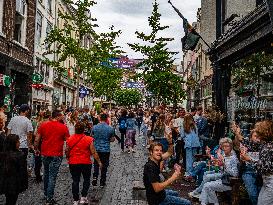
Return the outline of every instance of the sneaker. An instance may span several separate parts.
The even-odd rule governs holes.
[[[79,201],[75,201],[74,200],[73,205],[79,205]]]
[[[97,179],[95,178],[93,178],[92,182],[92,186],[97,186]]]
[[[130,152],[132,151],[128,150],[128,154],[132,153]]]
[[[191,191],[193,192],[189,192],[188,195],[190,198],[195,198],[199,199],[200,195],[201,194],[196,191]]]
[[[81,197],[80,202],[80,204],[88,204],[89,203],[87,197]]]
[[[137,152],[133,149],[132,148],[132,153],[136,153]]]

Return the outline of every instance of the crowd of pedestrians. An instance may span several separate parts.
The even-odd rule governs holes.
[[[51,112],[47,110],[40,111],[35,119],[30,118],[30,107],[26,105],[20,105],[19,114],[8,121],[4,113],[0,113],[0,194],[6,194],[6,205],[15,205],[19,194],[28,188],[28,177],[34,172],[37,183],[43,182],[43,188],[46,205],[55,204],[54,192],[59,169],[65,156],[71,173],[72,185],[73,205],[88,204],[87,193],[91,185],[105,187],[107,183],[107,172],[110,164],[111,144],[116,138],[120,146],[121,152],[132,157],[137,150],[136,143],[140,142],[142,146],[146,147],[150,155],[148,160],[144,167],[143,180],[149,205],[192,204],[189,200],[179,197],[178,191],[167,189],[175,180],[182,179],[196,184],[197,188],[189,193],[189,197],[198,199],[202,205],[209,204],[219,204],[217,192],[232,191],[230,177],[236,177],[242,179],[247,191],[252,205],[273,205],[272,193],[273,189],[273,122],[269,121],[258,122],[253,129],[249,138],[243,135],[239,127],[234,122],[230,128],[234,134],[234,138],[230,140],[229,135],[217,136],[220,140],[219,142],[212,137],[210,123],[205,111],[201,107],[193,108],[188,112],[182,108],[177,110],[160,106],[150,109],[132,109],[116,108],[111,110],[103,109],[99,111],[91,110],[87,105],[82,109],[66,108],[58,109]],[[165,179],[161,177],[163,172],[168,173],[170,177]],[[79,189],[81,175],[83,180],[81,194]]]

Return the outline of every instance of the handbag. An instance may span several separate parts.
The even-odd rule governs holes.
[[[224,173],[222,177],[221,176],[222,183],[223,185],[230,186],[230,179],[231,175],[227,173]]]
[[[71,150],[78,144],[85,135],[83,135],[71,148],[68,146],[66,147],[65,152],[66,158],[69,159]]]

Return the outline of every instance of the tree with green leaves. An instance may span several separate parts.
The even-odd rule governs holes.
[[[126,89],[121,89],[116,91],[114,97],[115,102],[119,105],[124,106],[130,106],[137,105],[141,102],[142,98],[142,94],[137,89],[125,88]]]
[[[145,42],[145,45],[141,45],[140,43],[128,44],[134,51],[142,53],[145,56],[143,61],[136,66],[146,68],[141,76],[146,86],[146,89],[152,93],[156,97],[159,102],[166,103],[172,103],[176,104],[185,98],[185,92],[182,87],[183,79],[172,72],[174,61],[174,56],[178,52],[171,52],[167,47],[168,42],[173,41],[173,38],[169,38],[159,37],[159,33],[170,27],[168,26],[162,26],[160,23],[160,19],[161,15],[158,10],[159,5],[156,0],[155,0],[153,4],[153,8],[152,15],[148,19],[149,25],[152,30],[150,34],[144,34],[146,33],[136,31],[137,38],[138,38]]]
[[[90,71],[89,73],[93,90],[94,90],[94,95],[97,97],[106,96],[107,100],[111,102],[112,99],[116,90],[120,89],[120,85],[122,80],[123,74],[123,73],[122,69],[114,68],[109,68],[105,67],[101,66],[103,67],[98,67],[91,70]]]
[[[69,0],[64,0],[64,2],[69,8],[67,12],[59,13],[59,18],[65,22],[62,28],[55,26],[51,31],[45,41],[48,46],[49,50],[45,55],[45,63],[57,69],[61,73],[69,68],[67,68],[62,66],[62,62],[69,58],[73,58],[76,62],[76,66],[72,68],[76,76],[77,90],[79,87],[80,77],[83,73],[88,79],[93,69],[106,69],[104,65],[100,62],[108,62],[110,58],[120,55],[122,52],[116,44],[115,39],[120,35],[121,31],[114,31],[113,26],[108,33],[96,33],[95,28],[99,26],[95,23],[96,19],[91,16],[88,11],[92,6],[96,4],[96,1],[90,0],[79,0],[75,1]],[[84,37],[89,36],[91,40],[91,45],[88,47],[84,45]],[[46,57],[49,54],[54,54],[58,57],[52,60]],[[77,99],[77,107],[79,105]],[[87,80],[92,81],[92,78]]]

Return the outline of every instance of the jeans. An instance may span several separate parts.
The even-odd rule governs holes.
[[[202,162],[198,162],[197,166],[195,166],[191,174],[192,177],[197,177],[197,184],[198,186],[202,183],[204,174],[206,171],[206,162],[204,161],[200,161]]]
[[[40,172],[42,165],[42,160],[40,154],[39,156],[35,156],[34,161],[35,159],[35,165],[34,170],[36,178],[37,179],[41,179],[42,177]]]
[[[204,186],[207,182],[215,181],[219,179],[221,179],[221,178],[223,174],[221,173],[215,173],[215,171],[208,171],[204,173],[203,180],[201,184],[198,188],[195,189],[196,192],[201,193]]]
[[[186,148],[186,172],[189,174],[191,174],[193,170],[193,164],[195,160],[195,155],[197,154],[198,148],[196,147],[194,148]]]
[[[107,171],[109,164],[110,152],[97,152],[99,156],[100,160],[102,164],[101,175],[100,184],[105,184],[106,180]],[[97,179],[99,174],[99,166],[96,160],[94,160],[94,168],[93,179]]]
[[[18,194],[5,194],[6,200],[6,205],[16,205],[16,204],[18,198]]]
[[[47,200],[47,201],[51,201],[53,199],[54,195],[54,191],[57,177],[59,169],[60,166],[62,161],[62,157],[49,157],[45,156],[47,157],[42,157],[42,159],[44,167],[44,194]]]
[[[247,172],[243,172],[242,177],[244,184],[248,193],[250,199],[252,203],[252,205],[257,205],[258,200],[259,192],[260,191],[256,183],[257,178],[257,174],[253,171],[245,171]]]
[[[179,163],[180,161],[180,155],[182,154],[183,163],[183,167],[186,168],[186,155],[184,147],[185,144],[183,140],[177,140],[176,144],[175,149],[176,156],[175,163]]]
[[[121,142],[120,140],[121,145],[121,149],[124,150],[124,141],[126,133],[126,129],[119,129],[121,136]]]
[[[189,200],[179,197],[179,195],[177,191],[175,191],[167,189],[166,191],[165,189],[166,196],[163,202],[162,202],[158,205],[173,205],[171,204],[176,205],[189,205],[192,203]]]
[[[81,175],[83,176],[83,185],[81,194],[83,198],[87,196],[90,185],[91,170],[92,166],[91,164],[72,164],[70,165],[69,165],[71,176],[72,174],[72,181],[73,179],[72,188],[72,192],[74,201],[78,201],[79,199],[79,186]]]

